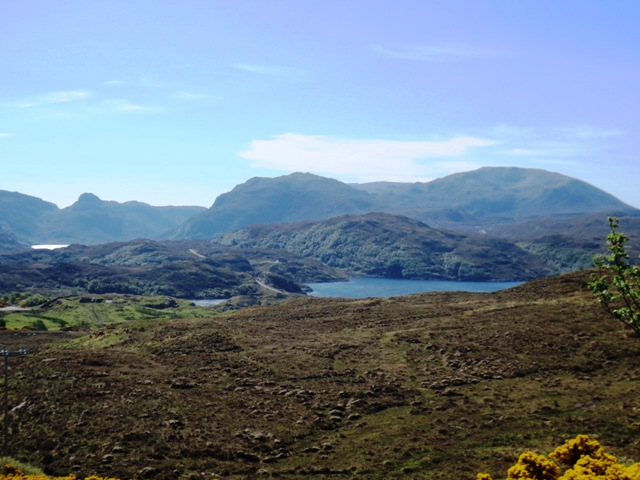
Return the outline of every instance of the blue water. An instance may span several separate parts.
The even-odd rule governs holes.
[[[492,292],[520,285],[523,282],[474,282],[452,281],[424,280],[392,279],[365,277],[355,277],[346,282],[316,283],[308,284],[311,289],[310,296],[325,297],[364,298],[369,297],[388,297],[427,292],[438,291]]]
[[[200,300],[191,300],[196,306],[205,307],[209,307],[218,305],[226,301],[226,299],[204,299]]]

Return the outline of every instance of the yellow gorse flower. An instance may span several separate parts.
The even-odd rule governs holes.
[[[44,475],[37,475],[25,474],[18,468],[11,464],[6,464],[3,469],[3,473],[0,473],[0,480],[79,480],[75,474],[71,474],[63,477],[51,477]],[[87,477],[83,480],[120,480],[115,478],[102,477],[92,475],[92,476]]]
[[[507,480],[523,479],[542,480],[556,480],[558,475],[559,470],[557,465],[546,457],[532,452],[527,452],[520,455],[517,463],[507,471]]]
[[[557,448],[549,455],[553,461],[543,455],[530,452],[523,453],[519,458],[517,463],[507,471],[507,480],[521,479],[526,480],[640,480],[640,462],[629,466],[618,463],[616,457],[605,452],[601,444],[585,435],[578,435],[576,438],[569,440]],[[491,476],[486,473],[477,474],[477,480],[492,480]],[[567,467],[566,471],[560,475],[560,468],[553,460]]]

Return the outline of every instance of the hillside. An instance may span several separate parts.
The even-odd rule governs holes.
[[[13,235],[6,233],[0,232],[0,252],[14,252],[23,250],[30,246],[17,240]]]
[[[74,243],[93,244],[132,240],[138,238],[158,239],[164,234],[180,225],[188,218],[205,210],[204,207],[184,206],[155,207],[141,202],[124,202],[104,201],[92,194],[86,193],[80,196],[77,202],[66,208],[60,209],[54,204],[37,198],[14,192],[0,191],[0,232],[4,232],[14,237],[23,244],[70,244]],[[9,250],[0,245],[0,252]]]
[[[218,197],[210,209],[186,221],[175,234],[176,238],[204,239],[249,225],[256,224],[299,221],[331,217],[347,213],[371,211],[376,208],[376,204],[368,194],[336,180],[306,173],[294,173],[289,175],[273,178],[253,178],[237,186],[231,191]]]
[[[439,211],[445,213],[430,223],[437,225],[463,224],[469,226],[475,223],[483,226],[499,223],[513,222],[530,218],[605,212],[628,211],[633,209],[610,194],[579,180],[563,175],[543,170],[511,167],[486,167],[473,171],[454,174],[426,183],[405,184],[401,183],[386,183],[354,185],[358,188],[373,194],[382,202],[403,210],[405,215],[426,221]]]
[[[2,340],[11,348],[32,347],[31,355],[11,359],[13,380],[9,401],[20,408],[11,414],[11,454],[55,473],[99,474],[126,478],[183,479],[220,477],[238,480],[268,475],[279,478],[472,479],[478,471],[504,472],[524,450],[550,451],[563,441],[583,432],[595,437],[620,458],[639,459],[640,409],[636,386],[640,378],[639,341],[615,321],[605,317],[585,285],[590,273],[582,273],[533,281],[509,290],[490,294],[436,293],[386,299],[347,300],[310,298],[203,319],[136,321],[102,327],[84,335],[78,332],[2,332]]]
[[[274,252],[257,249],[233,249],[205,242],[155,242],[148,239],[97,245],[73,245],[59,250],[29,250],[12,254],[0,255],[0,292],[29,292],[55,296],[90,293],[94,294],[113,293],[143,295],[165,295],[189,299],[242,297],[241,304],[255,304],[273,297],[281,299],[290,294],[302,294],[301,284],[305,282],[337,280],[344,276],[312,259],[302,259],[284,251]],[[260,285],[257,280],[281,292],[275,295]]]
[[[10,235],[19,241],[26,243],[40,243],[31,240],[38,238],[40,226],[45,222],[47,217],[56,213],[58,208],[55,204],[45,201],[39,198],[15,192],[0,190],[0,232]]]
[[[77,243],[88,244],[95,244],[131,240],[139,238],[158,239],[164,234],[182,223],[187,219],[203,211],[204,207],[188,206],[168,206],[158,207],[135,201],[120,203],[112,201],[105,201],[92,194],[85,193],[72,205],[58,211],[56,215],[50,216],[40,229],[40,243],[65,244]]]
[[[351,215],[336,217],[323,221],[253,226],[226,234],[218,239],[222,244],[237,247],[279,248],[301,256],[313,258],[329,266],[348,270],[360,274],[392,278],[435,279],[477,281],[509,281],[526,280],[551,274],[551,270],[538,257],[524,251],[512,243],[483,236],[463,234],[434,229],[423,223],[403,216],[381,213],[370,213],[363,215]]]
[[[634,211],[634,209],[607,193],[579,180],[543,170],[508,167],[486,167],[474,171],[456,174],[426,183],[404,183],[382,182],[370,184],[348,184],[315,175],[298,173],[274,178],[254,178],[219,197],[208,210],[186,221],[174,234],[175,238],[211,238],[222,233],[257,224],[281,223],[324,219],[345,214],[360,214],[370,212],[384,212],[407,216],[424,222],[433,227],[477,231],[490,226],[546,217],[580,215],[587,213],[603,212],[605,218],[608,213]]]
[[[602,213],[589,213],[581,215],[558,217],[547,217],[544,222],[536,220],[531,220],[502,225],[494,225],[486,228],[487,235],[515,241],[535,241],[559,235],[572,239],[574,243],[589,247],[602,247],[604,240],[610,231],[607,216]],[[640,238],[640,210],[633,211],[615,211],[611,212],[614,216],[618,217],[625,233],[632,239]]]

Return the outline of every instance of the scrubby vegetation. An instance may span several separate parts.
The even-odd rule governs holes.
[[[60,250],[31,250],[18,253],[0,255],[0,294],[20,290],[20,295],[33,300],[28,306],[37,305],[38,294],[53,297],[90,294],[159,295],[188,299],[230,298],[236,296],[252,297],[253,304],[268,303],[271,293],[257,285],[256,278],[260,276],[276,284],[283,295],[300,293],[302,283],[328,281],[346,278],[344,274],[326,266],[316,260],[301,258],[284,251],[268,251],[257,249],[233,249],[209,242],[154,242],[147,239],[128,242],[89,246],[76,244]],[[6,301],[16,305],[15,297]]]
[[[640,265],[633,265],[630,260],[630,256],[627,252],[625,245],[630,239],[618,230],[619,222],[616,217],[608,217],[611,231],[607,238],[610,254],[596,257],[595,262],[601,272],[600,276],[592,280],[589,284],[607,313],[631,328],[640,337]]]
[[[22,329],[45,330],[86,329],[137,320],[151,320],[155,319],[211,317],[216,314],[215,309],[198,307],[190,301],[169,297],[104,294],[106,295],[85,295],[51,299],[28,310],[6,311],[0,311],[0,317],[1,325],[11,330]],[[14,295],[9,295],[12,305],[18,304],[23,305]]]
[[[12,457],[6,456],[0,456],[0,473],[4,475],[9,475],[11,470],[16,471],[20,471],[24,475],[44,475],[44,472],[39,468],[33,465],[26,463],[20,461]]]
[[[27,308],[28,307],[34,307],[43,304],[49,300],[50,298],[37,293],[21,292],[9,292],[11,293],[6,293],[0,297],[0,306],[5,305],[14,305]]]
[[[222,244],[238,247],[267,248],[278,248],[300,256],[316,259],[329,266],[371,276],[397,278],[456,280],[479,281],[502,281],[525,280],[547,275],[554,272],[545,262],[510,242],[485,236],[446,231],[434,229],[419,221],[403,216],[381,213],[371,213],[363,215],[347,215],[326,220],[284,224],[251,226],[222,236],[219,240]]]
[[[87,476],[96,473],[117,477],[168,480],[217,477],[237,480],[265,476],[293,479],[472,479],[478,471],[506,472],[524,450],[550,451],[564,440],[584,432],[593,433],[621,457],[637,458],[640,445],[640,419],[638,343],[621,324],[605,315],[586,286],[589,271],[526,283],[510,290],[488,294],[444,292],[385,299],[336,299],[304,298],[268,307],[257,307],[200,318],[163,318],[108,322],[85,331],[3,332],[3,341],[11,348],[30,348],[30,355],[12,360],[9,405],[22,407],[10,412],[11,454],[24,461],[41,466],[46,474]],[[81,305],[96,308],[107,305],[89,302]]]
[[[521,454],[516,464],[509,468],[507,475],[507,480],[630,480],[640,480],[640,462],[628,466],[618,462],[615,456],[605,452],[599,441],[590,438],[586,435],[579,435],[573,439],[567,441],[550,453],[549,458],[543,455],[532,452],[528,452]],[[483,473],[477,475],[477,480],[493,480],[489,474]]]
[[[0,480],[81,480],[74,474],[63,476],[50,477],[41,473],[30,473],[23,471],[23,467],[17,466],[13,464],[5,464],[0,475]],[[85,477],[84,480],[119,480],[115,478],[99,477],[100,476],[90,475],[92,476]]]

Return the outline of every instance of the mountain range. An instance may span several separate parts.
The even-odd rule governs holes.
[[[382,212],[401,215],[421,221],[432,227],[468,231],[479,231],[524,221],[592,214],[600,212],[622,214],[636,213],[635,209],[607,193],[580,180],[543,170],[511,167],[486,167],[474,171],[455,174],[426,183],[404,183],[384,182],[349,184],[308,173],[298,173],[272,178],[253,178],[217,197],[210,208],[195,206],[168,206],[158,207],[135,201],[121,203],[102,200],[93,194],[85,193],[71,206],[61,209],[54,204],[38,198],[14,192],[0,191],[0,241],[0,245],[20,244],[94,244],[143,238],[154,239],[210,239],[218,235],[252,225],[320,220],[347,214]]]
[[[422,221],[433,227],[476,231],[493,226],[527,220],[532,218],[588,214],[599,212],[629,212],[635,210],[611,195],[582,181],[556,173],[535,169],[486,167],[474,171],[456,174],[426,183],[405,183],[383,182],[360,184],[346,184],[336,180],[307,173],[296,173],[274,178],[253,178],[217,198],[211,208],[187,220],[174,234],[174,238],[208,238],[254,224],[280,223],[324,219],[340,215],[382,212],[402,215]]]
[[[0,249],[14,250],[19,247],[35,244],[95,244],[144,238],[157,239],[167,232],[175,228],[189,218],[207,209],[197,206],[168,206],[158,207],[135,201],[120,203],[113,201],[104,201],[90,193],[83,193],[72,206],[61,209],[54,204],[35,197],[16,192],[0,191]]]
[[[289,294],[303,293],[305,282],[340,279],[350,274],[397,278],[488,281],[520,281],[592,267],[593,255],[605,251],[609,215],[620,216],[622,230],[632,238],[640,237],[640,211],[582,181],[543,170],[515,168],[484,168],[424,183],[381,182],[355,185],[307,173],[298,173],[272,178],[254,178],[219,196],[211,207],[155,207],[139,202],[104,201],[86,192],[72,206],[61,209],[48,201],[14,192],[0,191],[0,238],[1,290],[13,289],[50,293],[79,292],[157,293],[188,298],[264,294],[275,290]],[[31,253],[30,244],[73,244],[66,250],[53,253]]]

